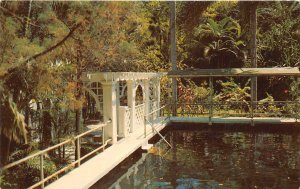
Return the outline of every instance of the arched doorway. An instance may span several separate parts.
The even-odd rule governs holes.
[[[143,89],[141,85],[138,85],[137,90],[136,88],[136,93],[135,98],[136,106],[144,103],[144,100]]]
[[[120,106],[128,106],[127,86],[126,81],[119,81],[119,94]]]
[[[143,126],[144,124],[144,114],[145,110],[144,97],[144,92],[143,87],[139,84],[136,89],[135,102],[135,120],[138,127]]]
[[[95,123],[96,122],[103,121],[103,93],[102,84],[99,82],[93,82],[88,86],[84,88],[85,101],[83,105],[82,111],[84,122],[84,123],[89,124]]]

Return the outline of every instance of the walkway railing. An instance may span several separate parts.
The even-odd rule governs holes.
[[[76,136],[71,139],[68,139],[63,142],[60,143],[31,155],[19,160],[6,165],[2,168],[2,170],[6,170],[13,167],[25,162],[36,157],[39,157],[40,161],[40,181],[33,185],[28,188],[30,189],[35,188],[39,186],[41,186],[41,188],[44,188],[46,182],[55,177],[61,173],[75,166],[80,166],[82,160],[83,160],[102,149],[103,151],[105,148],[111,140],[111,139],[104,141],[104,127],[108,124],[112,122],[110,121],[107,122],[102,124],[96,127]],[[77,160],[69,164],[63,168],[57,171],[51,175],[45,178],[44,177],[44,156],[50,151],[56,149],[69,143],[73,143],[75,140],[75,146],[77,150]],[[82,157],[81,158],[80,149],[80,145],[81,147],[80,141],[81,137],[85,136],[86,135],[100,129],[102,129],[102,145]]]
[[[164,109],[165,109],[170,105],[165,105],[160,108],[153,111],[148,114],[147,113],[144,117],[145,122],[144,127],[144,136],[146,139],[147,133],[147,122],[152,128],[152,132],[156,131],[155,132],[172,148],[171,144],[167,141],[163,135],[154,127],[154,122],[157,120],[153,117],[155,116],[157,118],[161,117],[158,115],[161,115],[161,111]],[[164,119],[159,121],[158,123],[161,123],[167,120],[167,119],[171,120],[170,119],[169,115],[168,117]],[[151,118],[150,120],[148,119]]]
[[[226,117],[231,116],[241,116],[251,118],[252,122],[254,117],[274,117],[293,118],[297,121],[300,117],[300,111],[299,113],[300,105],[300,101],[239,101],[223,102],[225,103],[219,102],[205,102],[193,103],[181,103],[171,104],[172,108],[168,111],[170,112],[172,111],[176,113],[176,116],[183,117],[208,117],[210,123],[213,116],[222,116]]]

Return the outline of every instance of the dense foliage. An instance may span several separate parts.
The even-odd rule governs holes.
[[[171,66],[169,62],[169,6],[167,2],[72,2],[54,1],[50,2],[34,1],[18,1],[14,2],[0,1],[0,111],[1,165],[17,159],[7,157],[14,151],[26,149],[24,156],[37,149],[43,149],[79,132],[82,125],[81,114],[82,105],[86,100],[82,92],[81,74],[86,70],[113,71],[168,71]],[[230,1],[232,2],[177,2],[177,64],[179,68],[219,68],[250,67],[249,50],[249,2]],[[279,2],[259,2],[257,8],[258,18],[258,26],[257,30],[258,38],[258,67],[265,67],[300,66],[300,7],[299,2]],[[296,89],[297,81],[283,77],[278,79],[271,77],[259,80],[259,99],[263,99],[262,103],[296,98]],[[215,89],[213,98],[217,101],[231,101],[240,100],[245,101],[242,110],[249,108],[249,88],[246,80],[225,78],[220,81],[214,81]],[[188,102],[208,100],[208,96],[211,91],[206,80],[181,80],[179,84],[179,101]],[[271,104],[261,111],[269,110],[278,115],[283,112],[296,112],[295,107],[287,107],[283,110],[278,110],[276,106]],[[51,162],[57,161],[57,157],[53,155],[47,159],[49,167],[49,175],[57,168]],[[30,173],[32,177],[32,181],[36,180],[36,171],[33,167]],[[168,81],[164,78],[162,86],[167,86]],[[167,90],[163,90],[162,96],[167,96]],[[29,167],[35,165],[32,161]],[[16,188],[21,186],[11,185]]]

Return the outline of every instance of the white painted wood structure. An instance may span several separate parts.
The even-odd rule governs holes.
[[[111,138],[114,145],[117,142],[118,138],[123,138],[128,136],[139,128],[144,126],[144,115],[146,115],[150,112],[160,107],[160,80],[162,76],[166,75],[166,73],[152,73],[130,72],[97,72],[93,73],[83,73],[84,90],[90,94],[94,99],[96,103],[95,105],[97,110],[102,114],[105,122],[111,120],[111,124],[104,128],[104,140]],[[138,87],[142,91],[138,98]],[[157,112],[156,117],[159,116]]]
[[[245,77],[260,76],[300,76],[300,73],[299,68],[295,67],[283,67],[279,68],[241,68],[219,69],[197,69],[177,70],[168,72],[168,77],[173,78],[181,78],[186,77],[190,78],[195,77],[221,77],[236,76],[234,77],[241,76]]]

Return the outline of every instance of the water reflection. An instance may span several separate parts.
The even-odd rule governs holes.
[[[151,153],[145,154],[118,179],[117,178],[109,188],[115,189],[126,189],[141,188],[154,189],[159,188],[190,189],[199,188],[208,189],[227,188],[231,189],[236,188],[258,188],[299,189],[300,185],[300,134],[283,134],[230,132],[220,131],[220,132],[204,130],[198,131],[194,131],[172,130],[166,136],[167,140],[175,147],[168,151],[168,147],[163,141],[159,141],[155,146]],[[91,188],[102,188],[104,183],[98,183]]]

